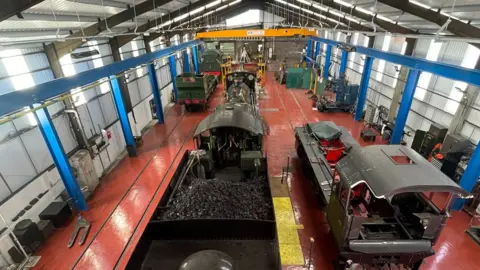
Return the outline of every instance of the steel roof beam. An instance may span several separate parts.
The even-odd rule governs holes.
[[[346,13],[350,14],[350,11],[352,16],[371,22],[375,24],[389,32],[393,33],[410,34],[417,34],[417,31],[412,30],[401,26],[395,23],[393,23],[377,18],[377,15],[373,16],[369,14],[360,11],[354,8],[351,11],[349,7],[345,6],[331,0],[323,0],[322,3],[318,1],[312,1],[316,4],[324,4],[323,5],[337,10],[341,10]]]
[[[139,26],[135,31],[140,33],[145,32],[162,24],[163,23],[173,19],[179,14],[183,11],[188,12],[186,11],[191,11],[205,6],[214,0],[202,0],[197,2],[193,3],[188,6],[179,9],[162,16],[161,16],[155,20],[151,20],[144,24]],[[130,30],[129,32],[133,35],[121,36],[118,37],[118,43],[120,47],[126,44],[132,40],[138,35],[134,33],[134,30]],[[219,4],[214,7],[207,10],[219,8]],[[171,25],[165,27],[168,29],[172,28]],[[200,16],[200,13],[193,16]],[[228,0],[221,1],[224,2]]]
[[[330,13],[323,13],[322,11],[321,15],[325,16],[326,17],[340,22],[348,26],[349,22],[351,30],[373,32],[373,29],[349,20],[345,19],[344,17],[339,19],[338,16],[336,16]],[[333,22],[323,19],[322,18],[321,23],[327,24],[329,27],[333,28],[337,25]],[[294,12],[290,10],[277,5],[277,4],[270,3],[271,5],[285,10],[288,12]],[[344,30],[348,30],[348,27],[342,26],[343,25],[338,25],[335,29]],[[304,13],[299,12],[295,12],[293,13],[298,15],[312,19],[312,17],[309,17],[302,14]],[[313,18],[314,23],[315,22],[319,22],[321,18]],[[318,11],[314,13],[320,14]]]
[[[478,70],[470,69],[445,63],[430,61],[426,59],[418,58],[374,49],[352,44],[356,49],[356,52],[362,54],[373,57],[373,58],[382,59],[388,62],[405,66],[411,69],[415,69],[432,73],[450,79],[464,82],[480,86],[480,71]],[[316,37],[310,37],[310,39],[334,46],[338,46],[341,42],[324,38]]]
[[[43,2],[43,0],[5,0],[1,2],[2,6],[0,9],[0,21],[2,21],[18,14],[19,14],[25,10],[39,3]]]
[[[420,7],[407,1],[389,0],[378,0],[382,3],[398,9],[437,24],[442,27],[447,21],[449,17],[438,12],[428,9]],[[480,38],[480,29],[471,25],[462,22],[456,19],[451,18],[451,21],[446,30],[451,32],[456,35],[464,37]]]
[[[156,7],[158,7],[170,2],[172,0],[154,0],[152,1],[146,1],[139,4],[134,7],[129,8],[119,13],[109,17],[105,20],[100,20],[99,22],[87,27],[83,29],[85,36],[93,36],[97,35],[102,32],[107,30],[107,24],[109,29],[126,21],[130,20],[135,19],[135,16],[138,16],[152,10]],[[81,38],[83,35],[82,31],[78,31],[68,36],[68,38],[73,38],[75,37],[80,39],[71,39],[64,41],[56,41],[53,43],[59,57],[61,57],[69,53],[73,50],[81,46],[84,42]]]

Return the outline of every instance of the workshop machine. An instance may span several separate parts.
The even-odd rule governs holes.
[[[128,264],[126,269],[165,269],[169,270],[208,269],[242,270],[257,269],[280,269],[280,261],[275,220],[267,170],[267,160],[263,151],[264,120],[259,116],[256,106],[255,74],[242,71],[227,73],[226,92],[226,102],[218,106],[215,111],[201,121],[194,132],[193,138],[196,148],[185,152],[157,208],[145,230]]]
[[[191,111],[193,107],[200,107],[204,110],[208,104],[209,98],[216,88],[218,83],[218,79],[216,76],[208,74],[203,74],[197,75],[194,73],[184,73],[177,76],[176,79],[176,84],[178,91],[178,103],[185,106],[186,111]]]
[[[359,85],[350,85],[344,78],[342,75],[339,79],[334,79],[330,81],[327,85],[327,89],[334,93],[334,97],[332,98],[326,95],[320,97],[317,102],[317,107],[318,111],[322,112],[341,111],[349,112],[355,105],[359,92]]]
[[[305,173],[310,174],[314,185],[322,191],[320,195],[326,204],[327,219],[339,252],[334,264],[336,269],[353,269],[357,266],[379,268],[394,265],[405,268],[419,269],[424,259],[435,254],[433,247],[438,239],[448,217],[448,211],[454,195],[469,199],[470,194],[464,190],[412,149],[401,145],[376,145],[364,147],[356,146],[340,159],[333,170],[312,141],[311,135],[302,128],[296,128],[297,152],[302,162]],[[440,192],[451,194],[446,205],[436,205],[425,193]]]
[[[334,123],[330,121],[321,121],[323,122],[312,123],[308,123],[302,128],[296,128],[298,129],[302,129],[311,135],[313,143],[318,145],[318,149],[322,152],[324,157],[331,167],[334,167],[338,160],[346,154],[352,146],[357,146],[358,144],[344,127],[339,127]]]

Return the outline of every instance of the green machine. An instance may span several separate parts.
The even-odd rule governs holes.
[[[197,75],[193,73],[184,73],[177,76],[176,79],[176,85],[178,89],[178,100],[179,104],[184,105],[187,111],[189,111],[195,106],[205,108],[208,103],[208,99],[217,86],[218,80],[216,76],[208,74]]]
[[[200,70],[202,73],[209,72],[214,72],[216,76],[217,75],[220,75],[221,69],[221,65],[223,61],[223,54],[220,50],[214,49],[207,49],[209,50],[205,50],[202,56],[202,59],[200,63]]]
[[[316,75],[311,73],[314,72],[311,68],[288,68],[286,81],[286,85],[287,89],[310,89],[312,83],[312,79],[314,79]]]

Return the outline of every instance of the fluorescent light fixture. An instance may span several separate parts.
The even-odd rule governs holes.
[[[282,0],[274,0],[277,2],[281,3],[285,5],[287,4],[287,2]]]
[[[184,14],[179,16],[173,19],[174,22],[176,22],[184,19],[188,17],[190,15],[187,13]]]
[[[228,7],[228,5],[223,5],[225,6],[222,6],[216,9],[216,11],[219,11],[224,9]]]
[[[201,7],[199,8],[198,8],[194,10],[189,13],[190,15],[194,15],[203,11],[207,8],[205,7]]]
[[[303,11],[310,14],[314,14],[314,12],[313,11],[302,8]]]
[[[221,3],[222,2],[221,0],[217,0],[217,1],[212,2],[206,5],[205,7],[208,8],[215,6]]]
[[[237,0],[233,2],[228,5],[228,6],[232,6],[241,2],[243,0]]]
[[[426,9],[431,9],[432,7],[420,2],[413,0],[409,0],[409,2],[415,5],[422,7]]]
[[[357,20],[352,17],[346,16],[345,18],[350,21],[360,24],[361,24],[361,22]]]
[[[344,6],[351,7],[349,8],[353,7],[353,5],[344,1],[340,0],[334,0],[334,2],[338,3]]]
[[[344,15],[342,13],[334,11],[335,10],[330,9],[328,12],[335,15],[339,17],[343,17]]]
[[[297,1],[307,5],[311,5],[313,3],[303,0],[295,0]]]
[[[382,15],[378,14],[377,13],[377,18],[381,19],[382,20],[387,21],[391,23],[395,23],[396,22]]]
[[[376,14],[368,10],[357,6],[356,8],[355,6],[355,10],[357,10],[363,13],[368,14],[372,16],[373,16]]]

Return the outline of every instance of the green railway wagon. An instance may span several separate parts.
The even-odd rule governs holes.
[[[213,49],[209,49],[204,51],[200,65],[200,71],[203,73],[213,73],[217,75],[219,75],[221,71],[221,65],[223,61],[223,53],[219,50]]]
[[[176,77],[176,85],[178,89],[178,101],[181,105],[185,105],[186,110],[189,111],[194,107],[200,107],[204,109],[207,105],[209,97],[216,88],[218,81],[217,77],[213,75],[207,74],[196,75],[195,73],[185,73]]]

